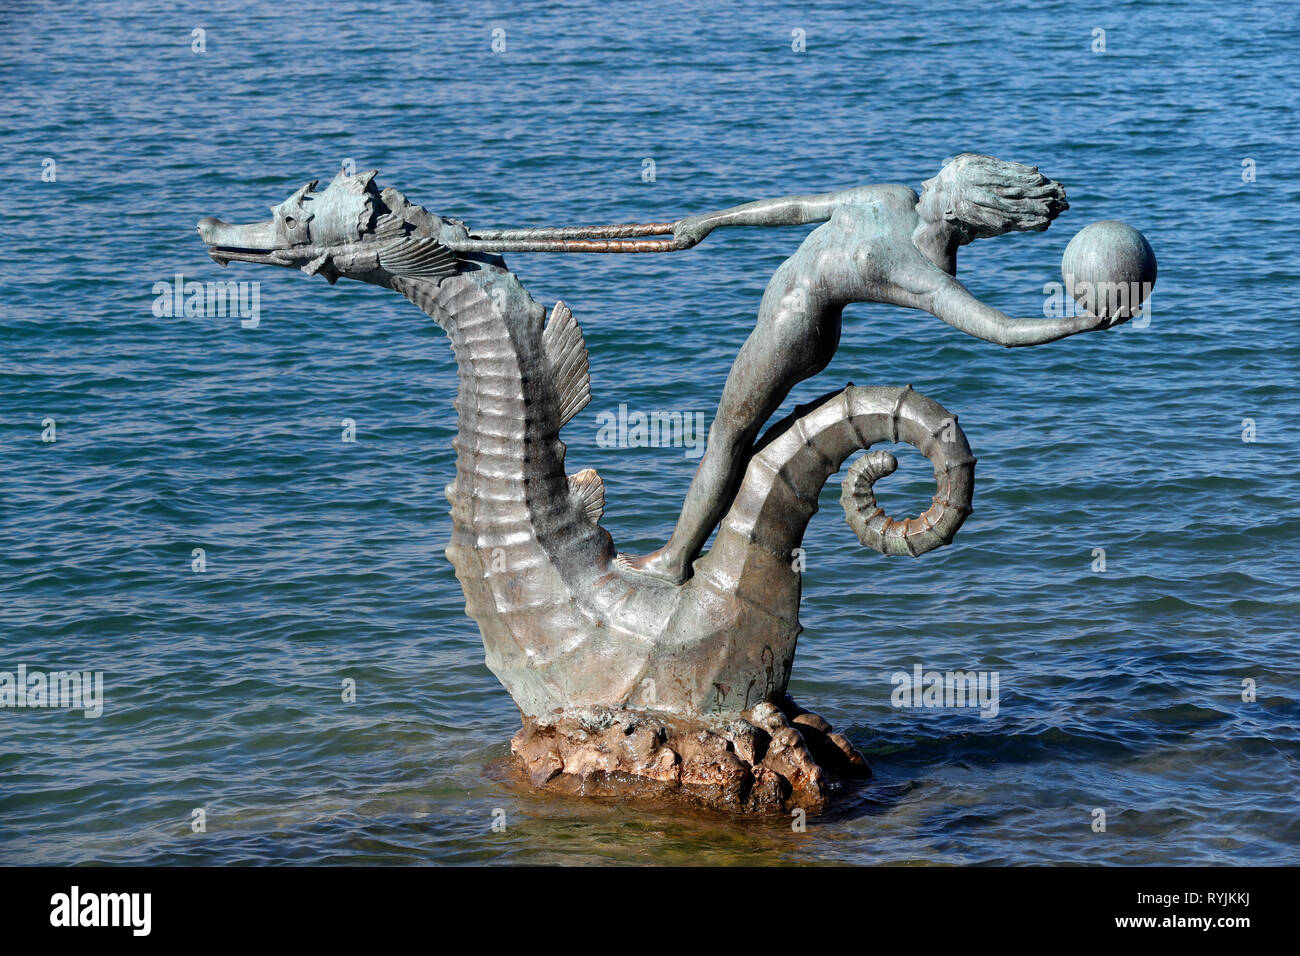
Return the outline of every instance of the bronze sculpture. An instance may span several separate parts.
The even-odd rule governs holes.
[[[959,329],[1007,345],[1031,344],[1125,321],[1141,302],[1068,319],[1014,320],[974,299],[954,278],[956,249],[975,238],[1016,229],[1044,229],[1066,206],[1063,188],[1031,168],[964,153],[950,161],[919,197],[905,186],[886,186],[751,204],[709,216],[644,225],[475,231],[374,186],[374,172],[338,175],[324,191],[309,183],[276,208],[269,222],[239,226],[205,218],[198,227],[213,259],[293,266],[328,279],[352,278],[397,290],[440,323],[451,340],[459,368],[457,476],[447,490],[455,529],[447,550],[484,641],[487,663],[518,703],[524,724],[511,747],[535,785],[676,795],[736,812],[823,807],[841,779],[868,775],[865,761],[845,737],[785,696],[797,638],[800,577],[792,562],[824,483],[850,455],[880,442],[909,442],[933,462],[938,489],[932,507],[916,519],[894,520],[876,505],[871,484],[896,466],[888,451],[869,452],[847,471],[842,499],[847,519],[863,543],[882,553],[917,555],[950,542],[970,510],[975,460],[954,415],[909,388],[848,386],[800,408],[756,440],[758,430],[795,384],[824,367],[838,343],[840,311],[848,301],[884,301],[932,312]],[[672,543],[644,560],[621,558],[601,524],[603,483],[590,467],[568,475],[559,430],[590,401],[587,352],[579,325],[563,302],[546,311],[505,267],[500,251],[652,252],[686,250],[718,226],[821,223],[773,279],[760,311],[760,323],[733,366],[705,452]],[[1120,265],[1154,279],[1154,264],[1130,258]],[[719,530],[712,550],[694,560],[715,525]]]

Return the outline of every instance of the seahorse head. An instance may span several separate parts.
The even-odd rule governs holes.
[[[323,191],[317,189],[318,181],[311,181],[271,208],[271,220],[237,225],[209,217],[200,220],[197,227],[212,259],[223,266],[234,260],[299,268],[309,275],[322,274],[332,285],[340,276],[387,286],[396,275],[437,279],[457,272],[457,259],[443,242],[464,233],[461,222],[432,216],[393,189],[380,190],[374,185],[375,169],[354,175],[341,170]]]

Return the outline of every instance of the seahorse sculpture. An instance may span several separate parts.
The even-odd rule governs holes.
[[[391,188],[378,190],[373,173],[339,174],[323,191],[310,182],[273,210],[273,220],[245,226],[205,218],[198,227],[213,259],[291,266],[328,279],[351,278],[396,290],[431,316],[451,339],[459,375],[456,477],[447,489],[454,529],[446,550],[484,640],[486,663],[516,701],[524,723],[511,748],[534,784],[593,793],[638,791],[674,795],[736,811],[784,811],[791,807],[821,808],[844,779],[869,774],[863,757],[825,722],[785,696],[799,632],[800,575],[794,558],[825,481],[854,453],[882,442],[909,442],[931,460],[938,486],[932,507],[917,519],[894,521],[874,502],[872,483],[897,465],[887,451],[870,452],[847,471],[842,499],[849,523],[863,543],[885,554],[918,554],[949,542],[971,510],[975,460],[954,415],[909,387],[846,387],[795,411],[760,438],[711,550],[696,561],[690,579],[679,586],[630,572],[619,564],[611,535],[600,524],[605,499],[601,478],[590,468],[567,470],[561,430],[590,400],[587,350],[578,323],[561,301],[548,310],[532,299],[496,252],[484,252],[462,222],[432,214]]]

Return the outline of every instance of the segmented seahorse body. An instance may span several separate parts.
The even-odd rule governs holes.
[[[798,633],[799,574],[791,564],[824,483],[853,452],[880,441],[910,441],[933,460],[940,488],[933,508],[920,518],[900,523],[873,511],[868,466],[850,472],[858,514],[848,516],[864,542],[886,553],[918,553],[950,539],[969,510],[974,460],[955,419],[935,403],[908,389],[848,387],[774,425],[757,447],[711,551],[696,563],[693,577],[680,587],[627,576],[617,567],[612,537],[598,524],[604,505],[604,486],[591,468],[567,475],[560,430],[590,399],[587,352],[578,323],[561,302],[548,315],[495,256],[459,261],[456,274],[399,276],[390,284],[440,323],[450,338],[459,372],[456,479],[448,489],[454,531],[446,552],[465,592],[467,613],[479,623],[488,664],[528,717],[589,706],[637,708],[726,719],[785,692]],[[402,213],[425,236],[445,236],[446,222],[408,205]]]

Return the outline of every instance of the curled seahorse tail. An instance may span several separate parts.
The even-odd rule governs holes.
[[[714,551],[756,547],[778,560],[787,560],[799,545],[825,483],[853,453],[881,442],[906,442],[918,448],[933,464],[937,487],[932,506],[922,515],[900,521],[889,516],[876,502],[871,485],[898,465],[890,452],[876,450],[861,457],[846,473],[842,500],[849,523],[862,543],[884,554],[918,555],[950,542],[971,510],[975,459],[954,414],[909,387],[849,387],[797,409],[788,418],[773,426],[757,445],[731,508],[723,520]]]
[[[890,452],[876,451],[862,456],[850,468],[843,479],[841,501],[847,521],[861,543],[883,554],[916,556],[950,543],[971,511],[975,459],[956,418],[939,405],[907,387],[900,391],[894,414],[890,415],[891,441],[905,441],[920,449],[933,464],[937,488],[930,508],[918,517],[901,520],[892,518],[878,505],[872,488],[875,481],[895,471],[898,462]]]

